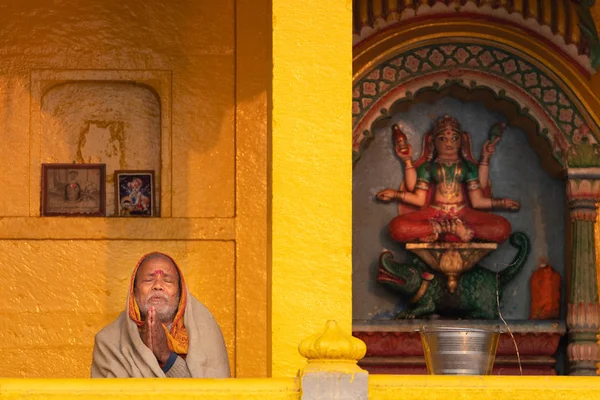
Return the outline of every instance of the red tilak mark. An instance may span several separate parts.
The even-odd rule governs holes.
[[[158,269],[154,271],[153,274],[154,275],[164,275],[164,271],[159,269]]]

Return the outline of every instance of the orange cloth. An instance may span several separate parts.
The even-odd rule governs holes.
[[[130,285],[129,298],[129,316],[137,325],[141,329],[145,322],[141,319],[140,311],[135,297],[134,288],[136,274],[142,262],[149,256],[153,254],[161,254],[169,258],[177,270],[179,275],[180,283],[180,298],[178,308],[170,331],[165,324],[161,324],[165,330],[169,347],[171,350],[180,355],[186,355],[188,352],[188,344],[189,342],[188,333],[184,325],[184,315],[187,298],[187,292],[184,279],[181,270],[172,258],[164,253],[156,252],[146,254],[142,257],[136,266],[132,274]]]
[[[549,265],[543,262],[532,275],[530,279],[530,284],[531,302],[530,306],[531,310],[531,319],[541,320],[548,319],[558,319],[560,315],[561,275]]]

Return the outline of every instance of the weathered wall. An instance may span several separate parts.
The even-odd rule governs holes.
[[[156,249],[172,254],[184,270],[191,291],[213,311],[224,332],[231,363],[235,371],[236,256],[235,229],[235,119],[235,1],[180,1],[176,4],[162,1],[111,0],[99,2],[5,2],[0,5],[0,127],[0,215],[3,227],[0,236],[0,273],[7,278],[4,301],[0,307],[0,375],[7,377],[88,377],[94,334],[123,310],[129,275],[140,255]],[[116,169],[151,168],[170,178],[161,186],[163,218],[140,220],[108,218],[39,218],[40,163],[75,161],[107,163],[107,189],[112,189],[112,172]],[[108,123],[121,123],[124,139],[113,155],[105,140],[111,135],[101,129],[85,129]],[[264,317],[264,299],[253,307]],[[85,144],[75,139],[81,134],[88,135]],[[81,161],[72,157],[78,151],[86,156]],[[106,207],[112,215],[112,197]],[[265,228],[259,228],[259,235],[265,236]],[[265,172],[255,180],[266,180]]]

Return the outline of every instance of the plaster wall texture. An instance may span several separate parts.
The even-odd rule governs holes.
[[[416,104],[409,111],[395,114],[388,127],[378,130],[356,164],[353,174],[353,317],[360,320],[377,319],[387,319],[407,305],[396,293],[376,281],[379,255],[386,249],[393,252],[397,260],[408,259],[409,254],[404,250],[403,245],[395,242],[389,236],[386,225],[397,215],[397,203],[384,204],[375,200],[375,194],[385,188],[398,188],[404,176],[400,161],[394,153],[390,126],[396,122],[406,134],[413,148],[413,158],[417,159],[421,153],[423,134],[429,130],[437,117],[446,114],[453,116],[461,122],[461,129],[470,134],[473,154],[477,161],[491,125],[497,122],[509,123],[501,113],[488,111],[482,104],[474,102],[463,102],[447,97],[428,104]],[[511,221],[513,231],[524,231],[531,240],[532,249],[525,266],[518,276],[504,288],[504,295],[501,302],[501,310],[505,319],[528,319],[530,307],[529,278],[538,265],[539,257],[546,257],[551,265],[564,276],[565,266],[565,188],[564,181],[552,178],[541,168],[538,157],[527,142],[526,135],[520,130],[508,125],[491,161],[490,176],[494,197],[507,197],[521,202],[521,209],[518,213],[496,212]],[[479,263],[493,271],[502,270],[514,257],[516,250],[506,241],[496,250]],[[562,300],[564,306],[565,300],[563,292]]]
[[[202,241],[44,240],[1,240],[0,245],[0,269],[5,279],[5,301],[0,312],[0,350],[3,355],[0,365],[3,377],[88,377],[94,335],[100,328],[113,321],[124,308],[132,270],[141,255],[151,251],[159,250],[171,255],[181,267],[190,291],[214,313],[224,333],[231,361],[233,356],[234,304],[234,263],[232,242]]]
[[[270,347],[273,377],[293,375],[305,363],[296,350],[306,333],[320,330],[324,320],[335,319],[345,331],[351,333],[351,143],[348,139],[351,129],[351,93],[352,75],[351,14],[352,2],[335,0],[313,1],[300,7],[294,2],[273,0],[272,163],[272,250]]]
[[[157,250],[168,252],[182,266],[191,292],[210,308],[223,329],[232,366],[235,372],[235,195],[235,1],[181,1],[177,2],[118,0],[95,2],[59,2],[1,2],[0,7],[0,128],[0,215],[4,228],[0,234],[0,273],[7,278],[6,300],[0,307],[0,370],[3,377],[88,377],[94,333],[113,320],[124,307],[129,275],[138,259],[146,252]],[[36,209],[31,210],[27,197],[40,195],[29,188],[40,185],[32,181],[30,161],[30,154],[41,154],[39,162],[105,162],[108,169],[154,169],[160,181],[161,157],[161,124],[167,110],[170,115],[171,148],[166,149],[172,161],[172,182],[161,191],[172,199],[172,218],[139,221],[105,218],[40,218]],[[39,100],[32,97],[33,76],[38,71],[49,71],[46,77],[79,70],[112,71],[113,81],[93,82],[88,81],[46,82]],[[148,88],[124,79],[134,71],[165,71],[171,75],[170,99],[164,99]],[[33,115],[40,115],[39,131],[30,132]],[[112,173],[107,171],[107,190],[112,192]],[[110,126],[123,134],[114,140]],[[110,192],[107,207],[109,216],[113,210]]]
[[[3,127],[0,138],[4,144],[0,159],[0,169],[11,172],[0,177],[0,186],[6,189],[0,201],[0,216],[27,216],[26,206],[17,200],[26,192],[28,161],[28,142],[30,72],[34,70],[96,69],[103,70],[170,70],[173,75],[173,104],[160,104],[173,109],[173,159],[177,160],[176,171],[187,171],[173,175],[174,217],[224,217],[233,215],[234,160],[233,125],[234,81],[234,2],[181,2],[176,5],[158,1],[109,1],[88,3],[55,2],[50,6],[27,3],[9,2],[0,5],[0,121]],[[114,116],[109,109],[97,116],[98,120],[108,120]],[[107,103],[107,108],[118,107],[118,100]],[[128,133],[132,134],[143,126],[132,126]]]

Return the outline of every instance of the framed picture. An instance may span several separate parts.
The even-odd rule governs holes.
[[[41,216],[105,216],[105,164],[42,164],[41,201]]]
[[[154,180],[154,171],[126,170],[117,170],[115,173],[115,216],[148,217],[156,216],[155,205]]]

